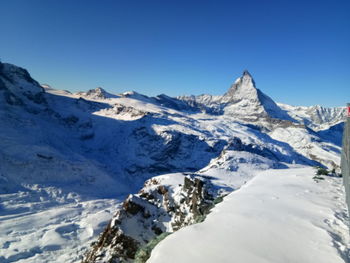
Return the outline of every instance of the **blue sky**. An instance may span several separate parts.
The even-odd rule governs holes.
[[[313,1],[258,0],[216,1],[155,1],[79,0],[11,0],[1,2],[0,29],[0,60],[27,68],[33,77],[42,83],[48,83],[54,88],[74,91],[91,89],[100,86],[111,92],[117,93],[132,90],[148,95],[165,93],[172,96],[186,94],[223,94],[244,69],[248,69],[255,79],[258,88],[277,101],[294,105],[311,105],[340,106],[350,101],[350,1],[345,0]]]

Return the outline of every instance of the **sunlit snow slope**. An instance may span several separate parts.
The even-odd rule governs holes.
[[[206,262],[283,263],[293,262],[312,263],[341,263],[348,262],[349,250],[349,241],[346,211],[343,204],[344,200],[344,193],[341,178],[328,177],[323,181],[316,182],[313,178],[314,171],[311,167],[294,169],[270,170],[261,173],[240,189],[227,196],[222,203],[216,206],[203,223],[193,225],[182,229],[166,238],[153,251],[148,263]]]

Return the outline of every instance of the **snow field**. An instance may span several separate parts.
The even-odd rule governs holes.
[[[204,222],[184,228],[166,238],[154,249],[148,263],[173,262],[207,262],[282,263],[294,262],[305,263],[311,262],[326,263],[341,263],[348,262],[349,250],[349,231],[347,213],[344,202],[344,194],[341,178],[328,177],[324,180],[317,182],[312,179],[314,172],[314,168],[299,168],[297,169],[268,170],[259,174],[240,189],[227,196],[222,203],[218,204]]]

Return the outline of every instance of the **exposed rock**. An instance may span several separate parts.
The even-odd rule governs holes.
[[[38,82],[31,78],[31,77],[27,70],[7,63],[1,63],[0,76],[0,91],[3,91],[2,95],[6,104],[13,106],[19,106],[23,108],[30,113],[37,114],[47,108],[47,102],[45,97],[45,93],[44,89],[40,86]]]
[[[105,109],[104,114],[106,116],[113,116],[113,118],[119,117],[124,118],[138,119],[143,117],[147,115],[148,113],[149,112],[139,110],[133,107],[129,106],[124,106],[126,105],[115,103],[117,104],[114,104],[113,108],[108,109],[107,112]]]
[[[52,160],[54,158],[52,156],[48,156],[43,154],[37,153],[37,157],[48,160]]]
[[[0,74],[0,76],[4,78],[11,83],[14,84],[20,79],[24,80],[29,83],[36,87],[41,91],[43,91],[39,83],[32,78],[26,69],[10,64],[6,63],[5,63],[1,63]]]
[[[96,87],[98,88],[88,90],[87,92],[80,92],[76,93],[76,95],[84,97],[90,99],[97,100],[113,98],[117,98],[119,96],[111,94],[106,91],[102,88],[100,87]]]
[[[5,84],[1,79],[0,77],[0,90],[5,90],[6,89],[6,85]]]
[[[140,212],[144,212],[144,207],[137,203],[132,201],[132,195],[131,198],[126,199],[123,204],[123,208],[125,211],[126,212],[132,215],[135,215]]]
[[[168,185],[163,185],[155,178],[148,180],[138,194],[129,196],[124,202],[122,206],[116,213],[112,220],[88,253],[84,257],[83,263],[102,262],[127,262],[133,260],[138,249],[145,245],[159,235],[165,232],[173,232],[185,226],[200,221],[207,214],[214,205],[214,197],[207,192],[211,186],[210,182],[206,179],[195,177],[185,176],[183,186],[178,186],[177,190],[170,189]]]
[[[76,124],[79,120],[79,118],[73,115],[70,115],[70,116],[63,118],[63,120],[66,124],[71,125]]]
[[[11,105],[15,105],[20,106],[24,105],[24,104],[21,98],[20,98],[11,92],[9,91],[5,91],[4,94],[5,102],[6,100],[7,104]]]
[[[47,104],[47,102],[43,92],[36,93],[34,94],[30,92],[24,92],[23,94],[30,100],[37,104]]]

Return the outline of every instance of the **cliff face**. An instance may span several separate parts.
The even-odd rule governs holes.
[[[8,106],[20,106],[26,109],[27,111],[36,112],[41,109],[44,109],[47,103],[44,94],[44,90],[37,81],[33,80],[27,70],[10,64],[0,62],[0,91],[2,91],[5,102]]]

